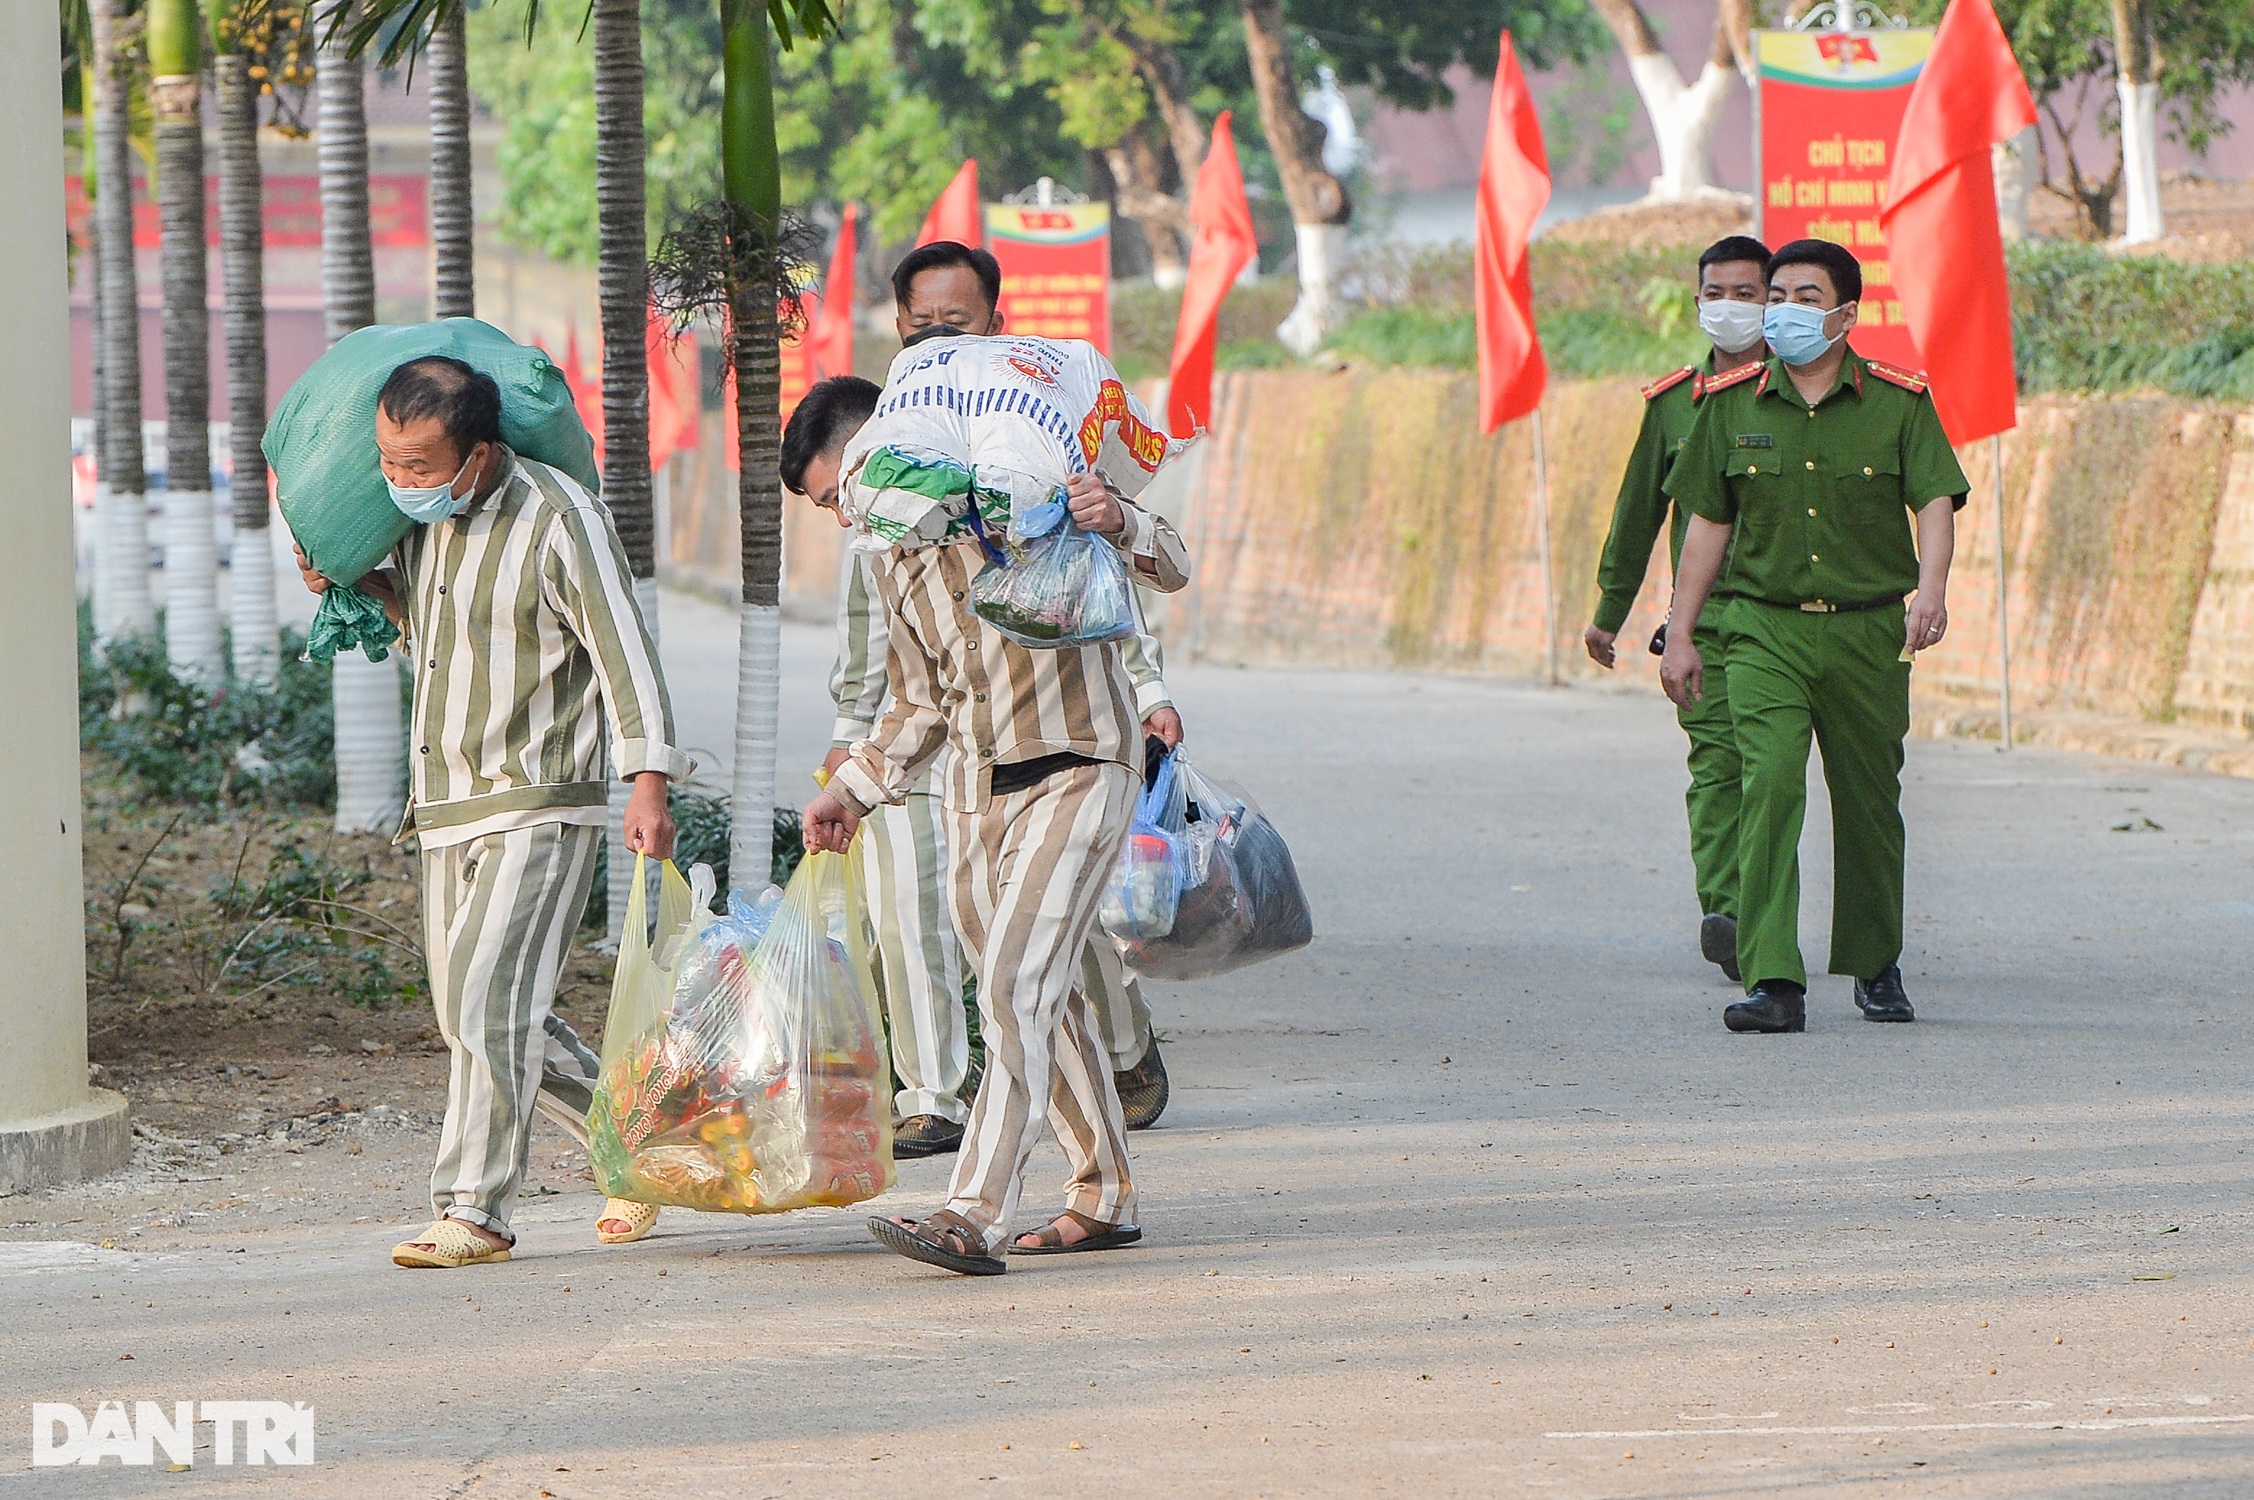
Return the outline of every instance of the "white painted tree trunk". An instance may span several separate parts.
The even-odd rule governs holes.
[[[1706,62],[1694,84],[1686,85],[1676,65],[1663,52],[1629,56],[1628,61],[1632,79],[1645,108],[1661,158],[1661,172],[1652,180],[1646,201],[1674,203],[1715,193],[1711,158],[1712,140],[1736,73],[1733,68],[1713,61]]]
[[[743,604],[740,610],[738,691],[731,811],[730,885],[753,892],[768,883],[773,854],[772,841],[775,798],[780,684],[780,606]]]
[[[1992,166],[2001,236],[2008,243],[2019,243],[2027,238],[2030,194],[2035,172],[2035,127],[2030,126],[2012,138],[1992,148]]]
[[[2124,163],[2122,195],[2126,206],[2126,224],[2123,242],[2132,245],[2152,242],[2164,236],[2157,163],[2159,86],[2155,83],[2137,83],[2124,76],[2119,79],[2121,137]]]
[[[623,932],[623,925],[635,861],[623,840],[623,817],[633,788],[613,775],[608,793],[607,903],[606,950],[615,952]],[[655,647],[659,637],[658,587],[656,578],[640,578],[632,580],[636,599]]]
[[[270,551],[271,529],[237,527],[230,570],[231,586],[230,639],[236,676],[245,681],[269,687],[279,680],[279,664],[276,574]]]
[[[224,679],[225,662],[217,597],[217,557],[212,494],[209,490],[167,490],[165,507],[166,641],[168,660],[176,676],[214,688]]]
[[[337,733],[335,751],[337,778],[336,827],[339,832],[392,832],[405,806],[405,729],[398,658],[395,654],[380,663],[371,663],[357,650],[338,654],[334,660],[333,695]]]
[[[1301,224],[1295,224],[1297,267],[1300,295],[1291,313],[1277,329],[1278,338],[1289,350],[1303,358],[1311,355],[1341,322],[1343,310],[1336,296],[1336,285],[1346,257],[1349,228],[1342,224]]]
[[[145,491],[116,493],[105,482],[97,486],[96,513],[97,524],[95,610],[97,635],[105,641],[117,636],[144,635],[155,631],[155,613],[149,578],[150,552]]]

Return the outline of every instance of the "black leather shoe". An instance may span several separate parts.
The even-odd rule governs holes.
[[[1114,1082],[1121,1104],[1126,1127],[1130,1130],[1140,1130],[1152,1126],[1163,1112],[1170,1098],[1170,1083],[1155,1034],[1146,1053],[1134,1068],[1114,1073]]]
[[[1718,966],[1732,982],[1741,982],[1741,974],[1737,957],[1737,924],[1735,919],[1725,914],[1715,913],[1703,917],[1700,930],[1700,951],[1705,960]]]
[[[1798,1033],[1805,1031],[1805,991],[1803,986],[1779,979],[1758,982],[1745,999],[1727,1006],[1724,1012],[1725,1025],[1731,1032]]]
[[[958,1151],[966,1128],[935,1115],[922,1114],[905,1119],[893,1132],[893,1153],[896,1158],[919,1158],[952,1153]]]
[[[1910,1022],[1915,1020],[1914,1010],[1904,990],[1899,965],[1889,965],[1873,978],[1855,981],[1855,1000],[1865,1019],[1874,1022]]]

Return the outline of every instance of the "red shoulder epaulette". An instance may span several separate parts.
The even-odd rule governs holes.
[[[1924,373],[1910,371],[1875,360],[1866,358],[1863,363],[1875,377],[1914,393],[1925,393],[1929,388],[1929,381]]]
[[[1726,389],[1765,373],[1767,368],[1766,361],[1757,361],[1728,372],[1710,377],[1701,374],[1694,390],[1694,397],[1701,400],[1714,392]]]
[[[1658,379],[1642,388],[1642,396],[1647,401],[1651,400],[1691,378],[1699,373],[1695,366],[1686,366]]]

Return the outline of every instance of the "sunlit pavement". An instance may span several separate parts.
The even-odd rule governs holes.
[[[963,1281],[892,1258],[843,1210],[752,1221],[672,1212],[642,1245],[597,1248],[586,1200],[546,1197],[525,1208],[517,1261],[447,1274],[393,1270],[394,1224],[336,1226],[148,1254],[58,1243],[0,1245],[9,1495],[175,1494],[205,1484],[333,1497],[888,1494],[2242,1495],[2254,1466],[2254,1266],[2249,1263],[2246,1004],[2254,961],[2254,784],[1957,742],[1910,746],[1910,1027],[1862,1023],[1842,979],[1817,978],[1805,1037],[1731,1037],[1718,1017],[1732,990],[1699,960],[1681,814],[1681,737],[1657,697],[1466,680],[1194,666],[1173,673],[1198,763],[1249,788],[1293,842],[1321,932],[1312,950],[1208,983],[1153,990],[1176,1091],[1162,1126],[1136,1138],[1144,1246]],[[245,1398],[310,1402],[319,1422],[313,1468],[220,1468],[205,1443],[190,1473],[28,1466],[29,1403]],[[687,742],[725,749],[734,680],[731,612],[668,595],[664,637]],[[827,744],[827,633],[795,626],[786,635],[785,797]],[[1820,797],[1811,816],[1806,935],[1819,968],[1828,916]],[[908,1163],[885,1211],[936,1207],[946,1161]],[[1056,1203],[1062,1158],[1043,1149],[1027,1212]]]

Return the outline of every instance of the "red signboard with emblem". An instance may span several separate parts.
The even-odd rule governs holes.
[[[1003,280],[1000,306],[1008,333],[1086,340],[1108,356],[1111,342],[1109,303],[1109,207],[1102,204],[991,204],[985,209],[989,248],[1000,264]]]
[[[426,178],[413,174],[376,174],[368,177],[371,241],[376,248],[420,247],[429,243]],[[268,175],[263,182],[264,243],[268,248],[318,247],[321,241],[319,178],[312,175]],[[136,182],[135,248],[155,250],[161,246],[161,225],[158,206],[146,197],[146,183]],[[68,226],[73,236],[83,238],[92,207],[80,176],[66,177],[66,209]],[[220,244],[219,177],[206,176],[206,243],[214,248]]]
[[[1757,231],[1772,248],[1799,238],[1828,239],[1848,247],[1862,263],[1865,284],[1852,344],[1863,355],[1916,369],[1922,367],[1897,297],[1881,219],[1895,140],[1913,87],[1933,44],[1931,28],[1866,31],[1761,31],[1754,34],[1759,86],[1757,96]]]

